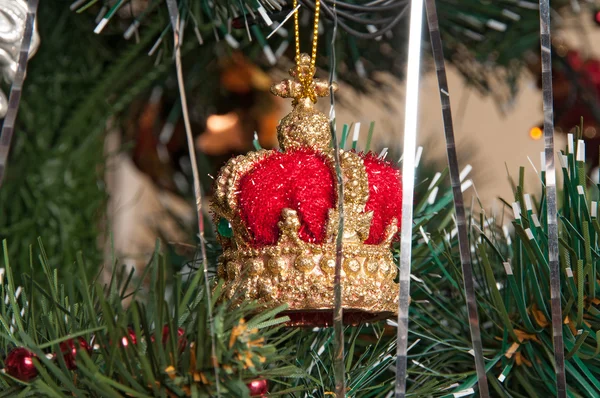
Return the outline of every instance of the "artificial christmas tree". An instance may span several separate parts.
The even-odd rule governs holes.
[[[394,322],[363,324],[342,329],[344,345],[331,328],[289,329],[281,326],[290,319],[277,315],[288,308],[283,306],[265,310],[249,300],[248,291],[227,289],[225,282],[212,278],[222,249],[200,230],[201,265],[196,260],[178,268],[168,266],[157,249],[144,274],[138,276],[119,268],[105,285],[98,279],[87,282],[101,262],[95,255],[96,219],[103,200],[98,165],[103,164],[99,146],[107,118],[126,118],[130,103],[138,94],[147,99],[150,86],[177,92],[169,73],[171,42],[159,31],[173,28],[181,92],[210,108],[214,86],[206,84],[217,68],[210,68],[214,49],[237,45],[259,59],[270,56],[260,37],[265,35],[251,22],[267,20],[258,9],[267,5],[169,2],[178,11],[171,26],[162,2],[132,2],[134,21],[114,19],[126,18],[124,3],[75,2],[74,8],[96,9],[100,14],[97,37],[82,35],[80,42],[61,47],[66,33],[56,34],[55,40],[45,40],[52,32],[89,29],[50,16],[63,15],[57,8],[45,5],[40,10],[55,26],[40,26],[44,42],[53,43],[64,52],[41,49],[36,61],[63,54],[58,66],[51,62],[32,63],[20,115],[22,133],[17,135],[9,169],[11,174],[0,192],[2,236],[16,242],[3,247],[5,271],[0,278],[0,345],[5,373],[0,378],[4,396],[248,396],[248,394],[329,397],[339,386],[339,374],[334,375],[341,363],[347,397],[384,397],[392,394],[396,341]],[[475,282],[476,308],[480,315],[484,365],[493,394],[500,396],[555,396],[553,334],[550,327],[547,196],[527,196],[522,176],[515,187],[513,234],[504,232],[501,214],[491,217],[474,209],[466,215]],[[451,196],[444,176],[419,175],[414,205],[414,234],[411,236],[413,281],[408,332],[407,393],[415,396],[465,396],[477,392]],[[583,143],[563,155],[565,182],[558,214],[562,281],[559,302],[563,304],[568,393],[573,396],[597,396],[599,367],[596,262],[598,256],[597,202],[590,202],[595,190],[586,188]],[[537,11],[522,2],[486,7],[476,2],[439,2],[448,55],[482,90],[497,93],[485,85],[498,77],[478,61],[490,61],[490,46],[499,49],[491,58],[510,68],[505,76],[514,77],[528,43],[537,43]],[[403,10],[402,2],[372,4],[335,3],[347,53],[324,45],[322,61],[340,60],[339,78],[350,80],[361,70],[360,59],[370,72],[378,68],[397,72],[399,63],[387,34],[398,24],[397,15],[372,20],[370,14]],[[242,192],[247,211],[223,214],[216,226],[226,244],[230,233],[228,223],[243,213],[252,233],[271,245],[279,237],[276,222],[260,223],[249,214],[263,214],[261,207],[277,202],[268,195],[269,181],[286,176],[274,175],[273,168],[253,180],[250,174]],[[316,162],[329,147],[316,139],[317,148],[293,149],[294,141],[282,134],[284,152],[272,152],[273,163],[283,164],[289,153],[326,172],[319,183],[327,193],[315,197],[329,200],[324,207],[335,210],[338,170],[331,172],[331,161]],[[400,186],[390,186],[391,195],[371,195],[362,206],[379,196],[367,229],[364,222],[356,235],[367,239],[360,244],[386,244],[379,254],[398,258],[398,246],[390,254],[385,228],[398,216],[398,200],[386,207],[386,198],[395,198]],[[395,175],[395,170],[380,160],[350,152],[332,152],[365,165],[364,178],[351,178],[365,193],[375,186],[375,174]],[[328,214],[315,224],[299,222],[295,235],[300,245],[320,243]],[[33,235],[48,234],[55,260],[48,259],[42,247],[30,248]],[[289,94],[310,89],[310,79],[284,83]],[[132,26],[129,37],[138,29],[140,44],[126,44],[119,37],[123,27]],[[332,22],[324,21],[325,34],[335,23],[333,3],[320,3]],[[283,7],[281,12],[267,13],[280,21],[292,10]],[[345,150],[346,134],[331,143]],[[86,17],[66,13],[69,22],[84,21]],[[84,261],[78,250],[91,251],[91,262]],[[260,46],[244,41],[250,31]],[[471,48],[478,57],[465,57],[463,48]],[[126,48],[123,57],[116,57],[114,48]],[[228,29],[239,18],[241,31]],[[286,43],[280,27],[276,43]],[[292,186],[301,186],[304,176],[294,179]],[[140,53],[147,50],[157,57],[153,60]],[[366,28],[372,21],[376,30],[367,34]],[[208,115],[188,115],[201,121]],[[503,29],[499,18],[510,19]],[[114,266],[117,260],[109,258],[108,265]],[[242,275],[223,275],[232,280]]]

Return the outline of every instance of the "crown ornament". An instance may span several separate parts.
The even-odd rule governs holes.
[[[277,130],[281,150],[261,150],[231,159],[221,170],[217,178],[211,206],[224,251],[219,261],[219,276],[225,280],[226,295],[232,300],[255,300],[266,309],[286,303],[292,324],[325,326],[331,323],[334,303],[333,286],[339,216],[337,206],[337,182],[329,119],[314,107],[317,97],[327,96],[331,86],[325,81],[313,78],[315,72],[308,55],[301,54],[297,67],[290,71],[291,78],[271,87],[272,94],[293,99],[293,110],[281,120]],[[345,324],[352,324],[393,316],[397,311],[398,285],[395,281],[397,270],[389,247],[397,234],[401,208],[401,188],[398,170],[375,156],[339,149],[339,156],[344,186],[344,219],[341,284]],[[331,89],[337,90],[335,82]]]

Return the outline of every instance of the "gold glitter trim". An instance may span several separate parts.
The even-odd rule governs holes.
[[[331,309],[333,305],[333,270],[335,266],[335,244],[331,236],[327,239],[331,242],[318,245],[305,242],[298,237],[299,222],[297,212],[286,208],[282,213],[281,234],[277,245],[253,250],[224,250],[219,267],[225,270],[224,275],[227,283],[226,294],[228,298],[241,300],[254,299],[264,306],[270,308],[287,302],[290,310],[310,310]],[[394,281],[396,274],[396,268],[389,247],[389,243],[398,230],[395,221],[387,228],[385,241],[379,245],[366,245],[362,243],[343,241],[342,299],[345,308],[374,313],[379,312],[397,312],[397,285]]]

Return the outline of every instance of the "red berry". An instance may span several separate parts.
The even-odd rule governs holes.
[[[89,352],[90,347],[86,341],[82,337],[78,337],[77,344],[71,339],[64,342],[60,343],[60,350],[63,355],[66,365],[68,369],[75,369],[76,365],[75,361],[78,349],[82,349]]]
[[[137,337],[134,330],[132,328],[128,328],[128,337],[124,336],[122,337],[121,342],[122,346],[124,347],[128,347],[131,341],[131,344],[136,345],[137,343]]]
[[[265,396],[268,392],[268,385],[267,380],[263,379],[257,379],[259,380],[254,380],[252,381],[247,385],[249,389],[251,397],[252,396],[261,396],[261,397]]]
[[[187,344],[187,339],[184,338],[185,332],[183,328],[178,328],[177,331],[178,342],[179,350],[183,352],[183,350]],[[170,330],[168,325],[163,326],[162,335],[162,343],[165,344],[168,342],[169,338],[169,334]],[[154,336],[151,336],[152,343],[153,342],[155,341]]]
[[[38,372],[35,366],[33,359],[36,356],[28,350],[22,347],[20,347],[12,350],[7,356],[4,362],[6,373],[20,380],[27,381],[37,376]]]

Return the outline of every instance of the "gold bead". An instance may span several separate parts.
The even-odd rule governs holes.
[[[264,264],[262,259],[258,258],[251,258],[247,260],[246,260],[244,264],[249,276],[256,276],[262,274],[264,270]]]
[[[348,258],[344,260],[344,268],[345,272],[351,274],[356,274],[359,270],[360,272],[360,262],[357,260],[353,258]]]
[[[226,268],[223,264],[219,264],[217,268],[217,273],[218,277],[222,279],[226,279],[227,277],[227,272]]]
[[[285,270],[287,263],[285,259],[280,257],[273,257],[268,260],[267,264],[267,268],[272,274],[276,275]]]
[[[294,264],[297,269],[303,272],[311,272],[315,265],[312,258],[307,256],[298,256],[296,259]]]
[[[240,268],[241,268],[239,263],[234,261],[231,261],[226,264],[226,269],[227,277],[230,281],[231,280],[235,279],[240,273]]]
[[[381,260],[379,264],[379,268],[380,272],[382,275],[386,275],[390,274],[392,267],[387,261],[383,260]]]
[[[365,265],[365,270],[367,274],[372,276],[376,274],[379,267],[379,260],[377,259],[367,259]]]
[[[320,261],[320,267],[324,273],[329,274],[329,275],[334,274],[335,270],[336,261],[335,258],[327,256],[323,256]]]
[[[274,289],[270,279],[266,279],[268,280],[260,280],[259,283],[259,291],[261,295],[262,296],[266,296],[271,295]]]

